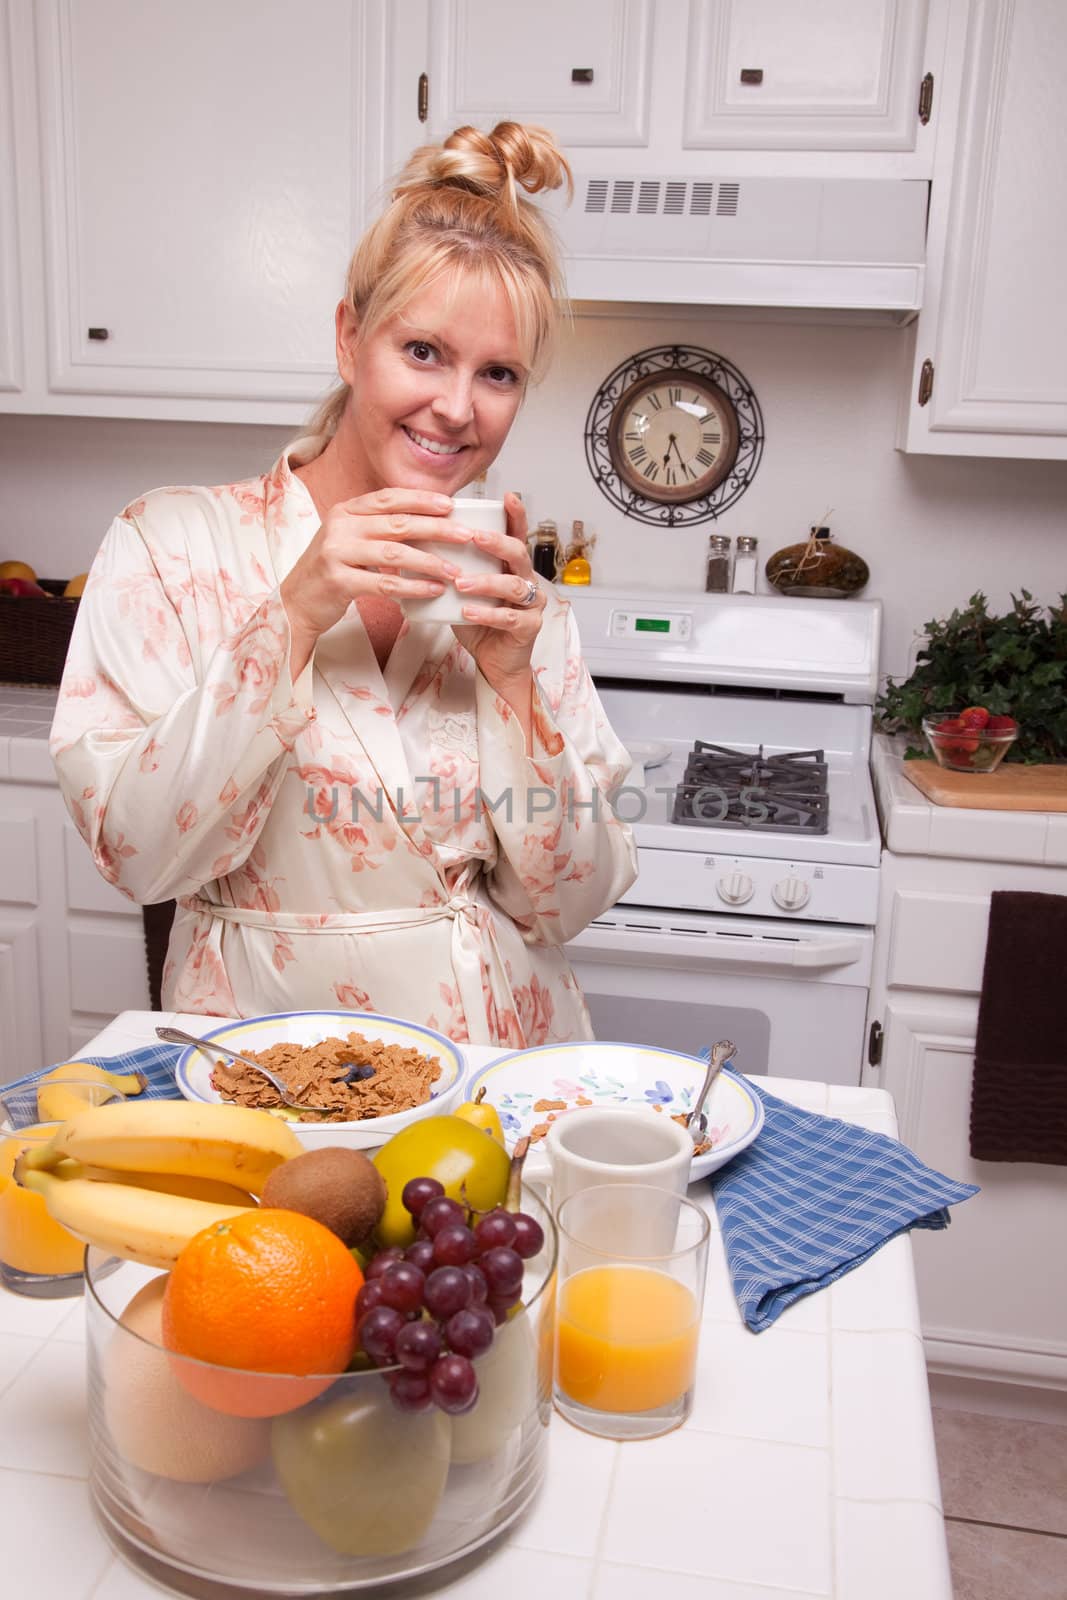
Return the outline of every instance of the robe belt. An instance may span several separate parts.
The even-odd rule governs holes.
[[[258,930],[284,932],[288,935],[311,936],[400,932],[445,920],[451,921],[451,961],[472,1044],[492,1044],[500,1042],[490,1023],[487,1001],[491,1000],[498,1010],[509,1009],[517,1016],[517,1009],[489,910],[460,886],[443,902],[431,906],[353,913],[300,913],[241,908],[219,904],[195,894],[179,898],[180,908]],[[489,969],[490,996],[486,996],[482,982],[482,958]]]

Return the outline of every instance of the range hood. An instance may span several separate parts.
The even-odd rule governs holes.
[[[575,171],[575,198],[568,208],[557,194],[544,197],[565,253],[568,290],[573,300],[679,303],[736,306],[823,308],[875,311],[901,322],[910,320],[922,303],[928,182],[900,179],[777,178],[620,175],[590,168]]]

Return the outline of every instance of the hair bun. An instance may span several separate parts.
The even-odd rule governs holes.
[[[415,151],[402,172],[394,191],[395,196],[425,185],[456,186],[488,197],[499,196],[512,208],[518,207],[517,185],[530,195],[567,186],[569,196],[574,192],[570,169],[553,135],[548,130],[511,121],[499,122],[489,134],[470,125],[457,129],[439,146],[427,146]]]

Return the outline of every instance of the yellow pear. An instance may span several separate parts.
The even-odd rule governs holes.
[[[70,598],[77,598],[82,595],[89,573],[80,573],[68,581],[63,590],[63,597]]]
[[[0,563],[0,580],[16,578],[37,583],[37,574],[28,564],[19,560],[7,560]]]

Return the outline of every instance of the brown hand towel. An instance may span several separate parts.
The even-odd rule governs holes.
[[[992,893],[977,1035],[970,1122],[970,1154],[977,1160],[1067,1164],[1067,1013],[1064,1002],[1067,989],[1067,895],[1002,891]]]

